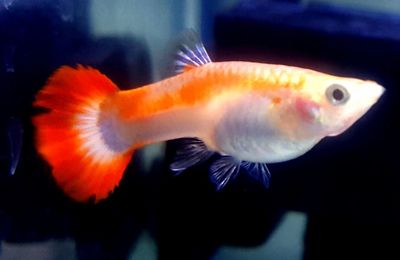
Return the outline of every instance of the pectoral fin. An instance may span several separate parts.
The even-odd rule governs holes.
[[[225,187],[228,182],[235,177],[236,177],[239,171],[241,162],[230,156],[223,156],[217,160],[211,165],[210,172],[210,176],[211,180],[215,185],[217,190],[220,190]]]
[[[230,180],[234,179],[238,174],[242,166],[250,176],[256,180],[261,182],[265,187],[269,187],[270,179],[271,175],[266,164],[264,163],[257,163],[237,160],[236,158],[226,155],[222,155],[213,162],[209,170],[210,178],[211,182],[215,185],[216,189],[220,190],[224,188]],[[207,160],[212,156],[217,154],[216,152],[210,151],[204,143],[204,142],[196,138],[187,138],[182,140],[182,147],[178,150],[173,162],[170,166],[170,169],[177,174],[181,173],[185,170],[195,165]]]
[[[241,167],[245,168],[249,175],[255,179],[256,180],[261,182],[264,186],[268,188],[269,186],[271,175],[267,166],[267,164],[263,163],[259,163],[247,162],[245,161],[241,163]]]

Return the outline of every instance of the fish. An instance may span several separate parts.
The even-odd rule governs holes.
[[[62,66],[51,75],[45,85],[37,94],[33,106],[45,108],[47,112],[33,116],[33,122],[36,130],[35,139],[37,151],[51,167],[54,180],[67,196],[79,202],[98,202],[108,197],[118,185],[135,150],[150,144],[177,139],[183,139],[183,147],[177,151],[176,156],[170,167],[172,171],[178,174],[195,165],[209,159],[215,154],[219,156],[210,166],[210,178],[219,190],[238,174],[241,167],[268,186],[270,175],[267,165],[292,160],[306,153],[323,138],[341,134],[366,113],[380,98],[385,91],[384,87],[373,81],[337,76],[305,68],[277,64],[259,63],[248,61],[234,61],[212,62],[199,37],[193,34],[184,41],[177,50],[174,65],[176,75],[141,87],[128,90],[120,90],[108,77],[92,67],[80,65],[74,67]]]

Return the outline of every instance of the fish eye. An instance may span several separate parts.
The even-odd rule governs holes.
[[[326,91],[326,96],[329,102],[333,105],[340,105],[344,104],[349,100],[350,96],[350,95],[345,87],[341,85],[337,84],[333,84],[329,86]]]

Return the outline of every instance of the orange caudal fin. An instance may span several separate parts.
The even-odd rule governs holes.
[[[99,124],[100,105],[106,97],[118,91],[116,85],[104,75],[95,69],[78,66],[77,68],[65,67],[60,68],[51,76],[46,85],[37,95],[33,106],[47,108],[49,111],[34,117],[33,121],[36,128],[36,146],[38,151],[52,167],[52,173],[56,182],[68,196],[78,201],[85,202],[92,199],[96,202],[107,197],[119,183],[125,169],[131,158],[132,150],[126,148],[120,149],[105,142],[107,131]]]

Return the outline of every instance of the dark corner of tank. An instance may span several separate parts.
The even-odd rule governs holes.
[[[336,259],[399,259],[398,238],[400,231],[400,167],[398,161],[399,119],[400,3],[392,0],[370,1],[342,0],[250,0],[192,1],[130,0],[0,0],[0,259],[166,259],[289,259],[293,260]],[[272,176],[268,189],[242,173],[217,192],[210,179],[209,170],[212,158],[176,176],[169,168],[179,146],[179,140],[153,145],[137,151],[118,185],[109,197],[96,204],[75,202],[64,194],[53,179],[51,167],[36,149],[36,131],[32,118],[47,111],[32,105],[38,92],[57,68],[66,65],[75,67],[79,64],[98,69],[123,90],[133,89],[165,78],[165,66],[169,63],[167,50],[180,33],[190,27],[198,32],[213,61],[250,61],[302,67],[338,75],[373,80],[386,88],[384,95],[370,111],[349,130],[334,139],[327,138],[305,155],[292,161],[268,165]]]

